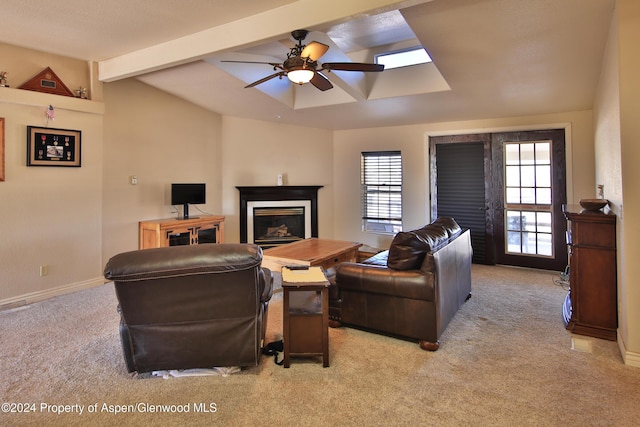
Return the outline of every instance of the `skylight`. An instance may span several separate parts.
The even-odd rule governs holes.
[[[432,60],[424,48],[420,47],[415,47],[413,48],[379,54],[374,57],[377,64],[382,64],[385,66],[385,70],[402,67],[426,63],[432,62]]]

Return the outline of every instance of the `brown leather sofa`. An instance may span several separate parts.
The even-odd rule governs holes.
[[[472,250],[469,230],[462,230],[452,218],[442,217],[420,229],[399,233],[395,236],[389,249],[359,263],[342,263],[337,266],[329,300],[331,325],[335,327],[343,324],[419,341],[421,349],[434,351],[439,348],[441,335],[462,304],[471,296],[471,266]]]
[[[265,335],[268,307],[272,294],[273,276],[271,271],[261,267],[262,251],[259,246],[248,244],[203,244],[140,250],[118,254],[110,259],[105,267],[104,274],[107,279],[114,281],[121,317],[120,332],[127,369],[139,373],[163,370],[258,365]]]

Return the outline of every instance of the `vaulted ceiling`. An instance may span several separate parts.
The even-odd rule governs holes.
[[[346,129],[540,114],[591,109],[615,0],[366,0],[245,0],[241,2],[200,0],[156,0],[149,2],[126,0],[95,1],[83,0],[57,0],[51,4],[36,0],[3,3],[0,15],[0,42],[99,63],[99,79],[107,83],[131,77],[221,114],[329,129]],[[319,62],[340,61],[373,62],[375,53],[418,45],[425,47],[435,62],[377,73],[337,72],[325,73],[335,87],[323,93],[309,84],[295,86],[286,79],[275,78],[252,88],[243,87],[275,72],[270,65],[226,63],[222,59],[282,63],[294,42],[290,31],[303,28],[311,31],[304,43],[317,40],[331,47]]]

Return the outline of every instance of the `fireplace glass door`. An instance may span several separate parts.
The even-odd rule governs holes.
[[[305,207],[255,207],[253,211],[253,219],[254,231],[253,229],[254,242],[264,248],[272,247],[304,239],[305,237]]]

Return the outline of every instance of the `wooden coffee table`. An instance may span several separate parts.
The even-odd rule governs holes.
[[[327,270],[342,262],[353,262],[357,261],[358,249],[362,244],[357,242],[313,238],[303,240],[264,250],[262,265],[275,271],[280,271],[282,266],[291,265],[297,265],[320,266],[324,269]]]

